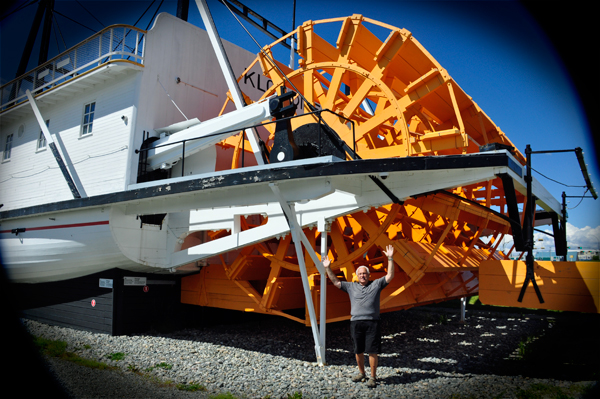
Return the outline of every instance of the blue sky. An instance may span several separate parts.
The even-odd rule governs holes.
[[[463,89],[508,136],[522,153],[528,143],[534,151],[582,148],[596,191],[600,191],[600,172],[585,108],[598,110],[598,99],[588,94],[600,88],[592,70],[597,54],[588,50],[600,35],[592,32],[591,14],[580,7],[568,7],[562,2],[543,2],[523,3],[512,1],[398,1],[380,0],[358,1],[328,1],[304,0],[296,4],[296,25],[310,19],[315,20],[358,14],[411,31],[414,36],[440,63]],[[118,23],[134,24],[146,9],[151,6],[136,26],[146,30],[161,1],[56,1],[57,19],[62,35],[53,36],[49,57],[65,49],[63,41],[70,47],[107,25]],[[566,187],[534,173],[535,177],[559,200],[563,191],[569,196],[584,195],[584,181],[574,153],[533,155],[533,169],[556,181],[574,187]],[[3,19],[1,23],[1,78],[4,83],[13,78],[38,4],[33,4]],[[590,198],[567,198],[569,246],[600,247],[600,203]],[[223,38],[254,52],[259,50],[223,5],[214,0],[208,0],[218,31]],[[242,0],[244,4],[287,31],[292,29],[293,0]],[[203,27],[195,2],[191,0],[189,22]],[[244,22],[261,46],[273,41]],[[159,10],[175,14],[177,2],[164,0]],[[30,1],[16,1],[9,11]],[[37,54],[35,49],[29,69],[35,66]],[[583,81],[579,93],[575,85]],[[77,24],[67,18],[75,19],[86,27]],[[334,42],[338,32],[331,32]]]

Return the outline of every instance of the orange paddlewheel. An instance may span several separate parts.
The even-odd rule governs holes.
[[[345,18],[306,22],[287,36],[295,35],[298,43],[299,67],[294,70],[275,60],[273,54],[277,42],[265,47],[245,73],[259,65],[264,75],[272,82],[262,98],[279,93],[282,86],[299,93],[317,109],[331,110],[320,114],[324,121],[363,159],[478,153],[480,146],[493,143],[513,146],[504,134],[409,32],[356,15]],[[303,231],[317,254],[325,251],[333,261],[332,268],[342,278],[352,282],[358,265],[369,266],[372,279],[385,275],[385,256],[380,251],[388,245],[394,245],[395,280],[381,293],[381,310],[385,312],[472,295],[478,292],[478,272],[481,261],[506,258],[508,253],[499,247],[503,237],[511,232],[511,225],[503,216],[507,211],[502,181],[498,178],[435,193],[427,193],[407,199],[401,204],[388,204],[339,217],[330,222],[327,233],[312,226],[303,226]],[[199,274],[183,279],[182,302],[201,305],[282,315],[306,324],[310,323],[302,290],[299,261],[290,233],[212,258]],[[242,146],[249,153],[250,146],[241,133],[221,143],[220,166],[239,167]],[[347,295],[332,288],[327,290],[327,322],[348,319],[350,307]],[[318,313],[320,297],[320,275],[311,258],[304,254],[312,298]],[[305,125],[318,122],[318,117],[305,106],[297,109],[298,117],[291,120],[293,132]],[[264,216],[253,215],[242,219],[241,229],[251,229],[267,222]],[[333,44],[317,33],[331,31],[331,26],[339,26],[337,41]],[[268,148],[273,146],[275,132],[272,124],[262,136]],[[211,239],[228,235],[227,230],[208,233]],[[327,234],[327,248],[321,248],[322,234]],[[518,151],[513,154],[524,164],[524,157]],[[525,198],[516,192],[517,201],[522,204]]]

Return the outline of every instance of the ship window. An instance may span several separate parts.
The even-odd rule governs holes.
[[[95,108],[95,102],[84,105],[84,111],[82,123],[82,129],[81,136],[91,134],[93,125]]]
[[[3,153],[2,160],[9,160],[11,156],[12,144],[13,138],[13,134],[9,134],[6,138],[4,149]]]
[[[37,142],[37,146],[36,150],[42,150],[46,149],[47,142],[44,134],[43,131],[40,131],[39,136]],[[49,127],[49,124],[50,120],[46,120],[46,126]]]

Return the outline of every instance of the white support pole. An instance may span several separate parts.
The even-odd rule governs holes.
[[[74,198],[83,198],[87,197],[78,177],[75,169],[73,165],[69,163],[65,164],[48,128],[33,96],[29,89],[27,89],[26,94],[40,128],[53,155]],[[62,149],[68,159],[68,156],[63,145]]]
[[[465,323],[466,304],[466,297],[463,297],[459,300],[461,300],[461,312],[460,321],[461,323]]]
[[[311,328],[315,345],[315,350],[317,361],[320,366],[324,366],[324,354],[320,342],[319,328],[314,305],[312,300],[306,267],[304,260],[302,245],[303,240],[302,237],[306,238],[297,220],[293,204],[287,204],[276,183],[269,183],[270,187],[279,200],[280,205],[288,220],[288,222],[296,250],[305,298],[311,324]],[[312,246],[307,245],[307,252],[312,254]],[[320,269],[324,269],[319,260]]]
[[[241,109],[246,105],[226,53],[215,25],[212,16],[205,0],[196,0],[196,4],[198,8],[220,66],[237,109]],[[247,129],[246,134],[250,143],[258,165],[263,165],[264,162],[261,148],[259,144],[259,139],[258,135],[254,129]]]
[[[324,269],[320,274],[320,343],[321,351],[323,358],[323,363],[326,364],[326,310],[327,306],[326,302],[327,294],[327,276]],[[325,259],[328,255],[327,241],[329,226],[323,221],[322,225],[325,227],[318,229],[321,233],[321,259]]]
[[[43,118],[35,100],[29,89],[26,90],[26,95],[33,110],[34,114],[48,145],[54,144],[54,141]]]
[[[324,364],[319,337],[318,324],[309,286],[308,277],[302,249],[301,239],[299,239],[297,225],[293,227],[291,226],[292,239],[293,239],[297,255],[305,297],[311,323],[311,328],[315,345],[315,352],[317,357],[317,361],[320,366]],[[292,203],[289,208],[291,216],[295,219],[294,207]]]

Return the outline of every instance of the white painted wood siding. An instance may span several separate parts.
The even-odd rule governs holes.
[[[144,68],[127,70],[120,74],[97,74],[106,81],[92,84],[84,91],[69,92],[68,88],[60,88],[45,95],[54,103],[50,105],[38,103],[44,120],[50,119],[50,131],[66,163],[73,165],[87,197],[124,190],[137,180],[138,156],[135,152],[142,144],[144,131],[156,136],[154,130],[185,120],[173,101],[189,119],[196,117],[203,121],[217,116],[225,102],[228,89],[206,31],[168,14],[160,14],[145,39],[145,57]],[[20,120],[1,128],[2,150],[8,134],[14,133],[11,160],[0,163],[0,204],[4,204],[2,211],[72,199],[72,195],[50,150],[35,151],[40,129],[32,111]],[[228,42],[224,42],[234,73],[238,77],[254,59],[255,54]],[[186,174],[214,170],[215,154],[212,149],[208,154],[198,154],[200,158],[187,160]],[[84,104],[96,102],[92,135],[81,137],[81,127]],[[242,90],[255,100],[260,96],[255,82],[242,86]],[[18,137],[19,125],[24,125],[24,133]],[[180,168],[173,173],[181,174]],[[86,76],[78,78],[85,82]]]
[[[57,103],[39,108],[44,120],[50,120],[49,129],[66,164],[72,164],[87,196],[90,196],[123,190],[126,183],[126,165],[128,158],[132,108],[135,91],[136,72],[89,87],[86,91],[64,97],[57,91]],[[53,155],[48,146],[43,150],[36,150],[37,140],[41,129],[32,113],[2,130],[2,137],[11,132],[17,133],[20,125],[24,125],[23,136],[14,135],[13,148],[10,161],[0,163],[0,203],[4,204],[2,209],[6,210],[72,199],[72,195]],[[92,134],[81,137],[81,128],[84,105],[91,102],[96,102]],[[122,120],[122,116],[128,116],[128,125]]]
[[[228,88],[206,31],[168,14],[160,14],[151,30],[147,32],[145,52],[145,66],[141,80],[137,124],[134,147],[139,148],[144,130],[156,136],[154,129],[165,127],[188,119],[197,118],[202,121],[217,117],[226,101]],[[185,174],[214,171],[217,153],[211,148],[185,160]],[[228,54],[235,75],[239,76],[254,59],[255,54],[240,47],[225,41],[224,46]],[[174,177],[182,174],[179,164],[172,172]],[[135,182],[137,169],[131,171],[131,183]],[[253,93],[245,93],[256,99],[260,97]],[[242,92],[252,88],[249,84],[247,88],[242,86]],[[232,103],[227,110],[235,110]]]

